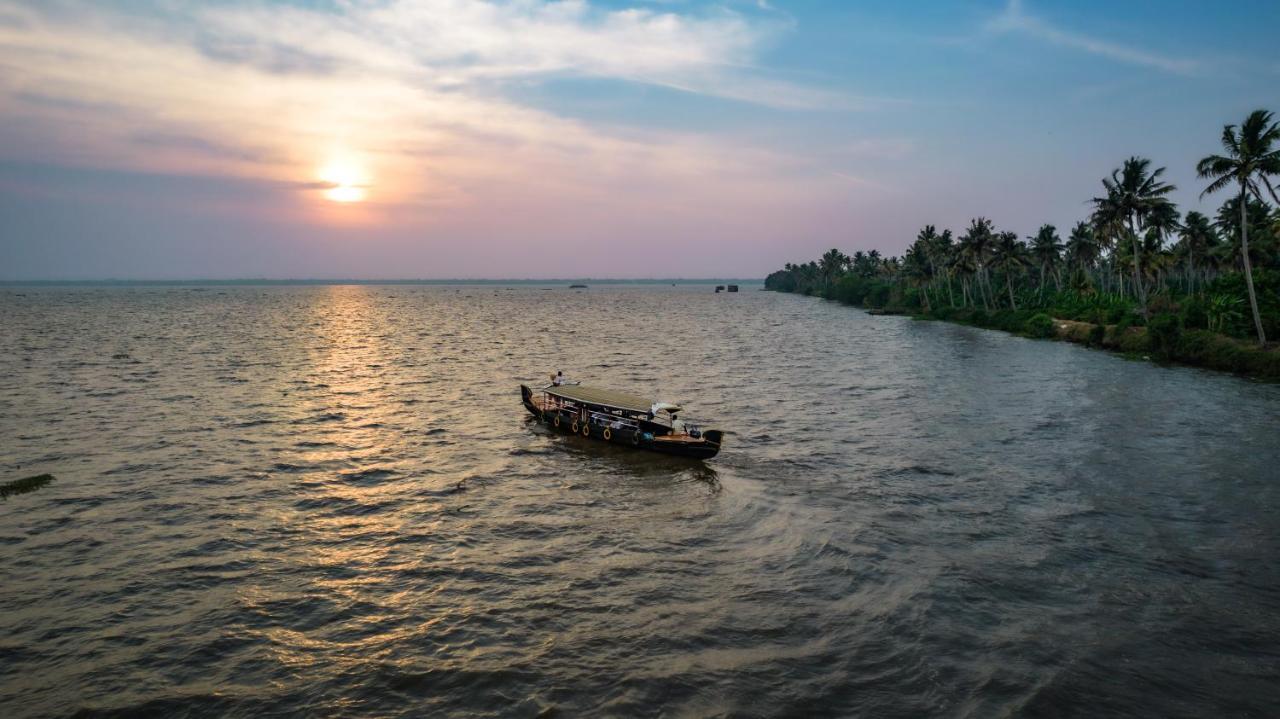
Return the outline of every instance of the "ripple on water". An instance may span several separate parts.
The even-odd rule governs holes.
[[[1119,360],[1104,354],[964,327],[869,315],[812,299],[752,291],[726,296],[687,287],[497,288],[413,287],[33,288],[26,297],[0,292],[0,465],[8,475],[57,474],[56,484],[0,503],[0,613],[18,620],[0,624],[0,716],[435,716],[644,715],[739,716],[1266,715],[1280,700],[1274,665],[1280,613],[1276,473],[1280,388]],[[554,372],[672,400],[729,432],[724,453],[709,463],[689,463],[554,434],[523,417],[516,386]]]

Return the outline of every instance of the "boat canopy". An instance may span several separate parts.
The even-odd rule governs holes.
[[[664,411],[670,414],[682,411],[681,407],[672,403],[662,402],[656,402],[650,408],[651,412],[655,413]]]
[[[619,392],[576,385],[563,385],[559,386],[548,386],[542,390],[549,395],[587,404],[600,405],[641,413],[648,413],[653,403],[648,399]]]

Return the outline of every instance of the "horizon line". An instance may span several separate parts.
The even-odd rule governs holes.
[[[149,278],[92,278],[70,279],[49,278],[31,279],[0,279],[0,286],[24,285],[127,284],[176,285],[188,284],[199,285],[230,284],[411,284],[494,284],[505,283],[538,284],[592,282],[617,284],[628,283],[675,283],[698,284],[733,282],[748,283],[762,283],[764,278],[747,278],[717,277],[700,278],[650,277],[644,278],[566,277],[562,278],[444,278],[440,279],[418,278],[173,278],[169,279]]]

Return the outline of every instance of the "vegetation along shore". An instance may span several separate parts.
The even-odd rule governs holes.
[[[1042,338],[1055,338],[1198,366],[1280,380],[1280,348],[1266,340],[1280,338],[1280,200],[1275,189],[1280,172],[1280,126],[1270,111],[1256,110],[1239,125],[1225,125],[1221,136],[1222,154],[1207,155],[1195,167],[1204,184],[1201,197],[1224,193],[1227,197],[1213,218],[1192,210],[1182,214],[1166,196],[1175,188],[1162,180],[1165,169],[1142,157],[1131,157],[1101,181],[1101,193],[1091,201],[1091,215],[1073,226],[1064,241],[1056,227],[1046,224],[1025,240],[982,217],[974,218],[960,236],[928,224],[901,257],[883,257],[875,250],[847,255],[833,248],[816,261],[787,265],[766,278],[765,289],[819,296],[879,312],[964,323]]]

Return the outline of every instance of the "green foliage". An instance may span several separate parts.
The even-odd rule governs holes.
[[[1197,293],[1186,298],[1181,305],[1181,316],[1184,328],[1191,329],[1209,329],[1208,303],[1203,293]]]
[[[1029,336],[1036,338],[1052,338],[1055,333],[1053,318],[1044,313],[1038,313],[1029,318],[1024,326],[1024,332]]]
[[[973,218],[961,236],[928,224],[899,257],[884,257],[874,250],[846,255],[834,248],[817,260],[785,267],[766,278],[766,289],[815,295],[872,310],[907,313],[1041,337],[1061,336],[1067,340],[1231,370],[1280,377],[1280,352],[1250,347],[1238,341],[1263,334],[1280,339],[1280,211],[1272,206],[1280,161],[1280,127],[1270,113],[1261,110],[1250,114],[1243,124],[1225,126],[1222,138],[1224,154],[1205,157],[1196,169],[1209,183],[1204,192],[1232,191],[1213,221],[1197,211],[1181,216],[1168,197],[1174,188],[1162,180],[1163,170],[1144,158],[1132,157],[1102,181],[1104,193],[1093,200],[1093,214],[1073,227],[1065,244],[1053,226],[1043,225],[1028,243],[984,217]],[[1247,289],[1240,243],[1241,223],[1247,221],[1254,293]],[[1256,298],[1260,332],[1255,327],[1251,298]],[[1073,321],[1058,330],[1058,320]],[[1241,218],[1242,201],[1248,217]]]
[[[1173,358],[1185,363],[1219,370],[1251,374],[1269,378],[1280,378],[1280,351],[1264,349],[1205,330],[1187,330],[1183,334]]]
[[[1221,306],[1223,312],[1218,331],[1240,338],[1253,337],[1255,332],[1251,319],[1246,284],[1242,273],[1228,273],[1218,277],[1206,287],[1205,293],[1211,297],[1216,296],[1225,296]],[[1254,283],[1261,321],[1268,336],[1280,338],[1280,270],[1259,267],[1254,269]],[[1210,314],[1215,315],[1212,308]]]
[[[1134,354],[1144,353],[1150,350],[1149,338],[1146,329],[1138,327],[1131,327],[1124,330],[1118,330],[1114,336],[1114,344],[1122,352]]]
[[[1180,315],[1168,313],[1162,313],[1153,317],[1147,325],[1147,335],[1151,351],[1160,359],[1168,360],[1175,356],[1180,342],[1183,328]]]
[[[1088,336],[1088,345],[1100,347],[1103,345],[1106,334],[1106,326],[1102,324],[1094,324],[1090,330]]]

